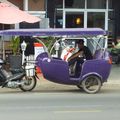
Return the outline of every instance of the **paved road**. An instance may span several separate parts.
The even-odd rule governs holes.
[[[40,92],[22,93],[15,92],[3,94],[0,94],[0,119],[3,120],[89,120],[109,120],[120,120],[120,101],[119,103],[120,97],[120,91],[118,92],[104,92],[97,94],[85,94],[81,92],[81,93],[77,91],[73,91],[59,92],[50,91],[51,92]]]

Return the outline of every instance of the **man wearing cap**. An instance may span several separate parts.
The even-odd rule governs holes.
[[[93,58],[93,57],[91,52],[88,47],[84,46],[84,41],[85,40],[81,39],[75,43],[78,45],[78,50],[79,48],[78,52],[74,53],[71,57],[68,58],[68,62],[69,66],[75,63],[76,62],[77,62],[75,72],[75,76],[78,77],[79,77],[81,69],[81,67],[80,67],[86,58],[86,60],[89,60]]]

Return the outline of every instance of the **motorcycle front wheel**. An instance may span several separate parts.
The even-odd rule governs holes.
[[[21,81],[22,84],[19,86],[20,89],[25,92],[30,91],[32,91],[36,86],[37,81],[35,76],[31,76],[27,77],[29,76],[24,76]]]

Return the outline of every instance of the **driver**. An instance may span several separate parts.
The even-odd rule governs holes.
[[[68,58],[68,63],[70,67],[71,65],[75,64],[76,61],[76,63],[75,76],[78,77],[79,77],[81,69],[80,65],[81,67],[82,63],[83,65],[84,59],[89,60],[93,58],[92,54],[88,47],[84,46],[84,41],[85,40],[81,39],[75,43],[78,45],[78,50],[79,48],[78,52],[74,53],[71,57]]]

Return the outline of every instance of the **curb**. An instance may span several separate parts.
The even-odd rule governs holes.
[[[109,81],[109,80],[105,83],[107,84],[120,85],[120,80],[115,80]]]

